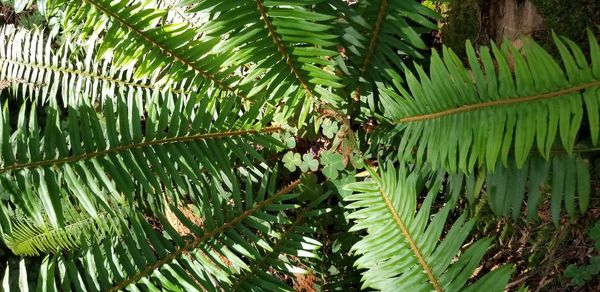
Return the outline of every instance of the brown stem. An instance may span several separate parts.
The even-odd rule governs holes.
[[[272,202],[291,191],[300,184],[300,180],[296,180],[282,189],[273,196],[265,200],[238,216],[234,218],[229,222],[222,225],[221,226],[206,233],[202,236],[198,237],[176,250],[168,254],[163,258],[153,264],[148,266],[144,269],[129,277],[112,287],[107,291],[116,291],[121,290],[133,283],[150,274],[154,271],[169,263],[184,253],[197,247],[201,243],[222,233],[231,228],[253,214],[257,211],[272,203]]]
[[[416,244],[409,231],[402,221],[389,197],[385,191],[380,188],[380,193],[384,200],[387,207],[393,217],[394,220],[401,231],[418,261],[424,270],[431,283],[436,291],[439,292],[443,291],[438,279],[437,279],[428,263],[426,261],[420,250]]]
[[[311,97],[317,97],[304,79],[292,60],[283,43],[279,37],[270,20],[263,4],[262,0],[256,0],[257,8],[266,27],[268,32],[277,48],[278,52],[279,51],[294,75],[298,79],[302,86],[307,92]]]
[[[226,132],[208,133],[199,134],[187,136],[183,136],[167,138],[157,140],[145,141],[138,143],[116,146],[116,147],[103,150],[86,153],[78,155],[49,160],[44,160],[25,163],[17,163],[0,168],[0,173],[2,173],[27,168],[44,167],[86,160],[96,157],[129,150],[157,145],[176,143],[191,141],[222,138],[252,134],[274,132],[279,131],[283,128],[275,126],[277,127],[269,127],[258,130],[246,130]]]
[[[600,80],[583,84],[563,89],[557,91],[534,95],[516,98],[497,100],[474,104],[464,105],[457,108],[450,109],[434,113],[407,117],[400,119],[394,123],[403,123],[440,118],[441,117],[464,112],[471,111],[483,108],[521,103],[539,100],[548,99],[573,93],[593,87],[600,86]]]

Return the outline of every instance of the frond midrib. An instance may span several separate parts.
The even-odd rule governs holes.
[[[368,50],[362,65],[361,70],[361,74],[365,74],[368,69],[371,60],[374,54],[377,43],[378,38],[381,31],[381,26],[386,16],[387,9],[388,5],[388,0],[382,0],[373,32],[372,32]]]
[[[137,87],[145,89],[162,90],[160,87],[136,82],[125,81],[94,73],[86,71],[56,66],[52,66],[42,65],[36,63],[32,63],[0,58],[0,64],[5,63],[15,64],[16,65],[34,68],[46,70],[53,71],[65,74],[71,74],[91,79],[102,80],[111,83],[134,87]],[[166,90],[173,93],[184,93],[180,90],[174,89],[173,87],[170,87]]]
[[[214,139],[247,135],[254,134],[275,132],[283,129],[277,126],[273,126],[255,130],[246,130],[223,132],[205,133],[186,136],[180,136],[141,142],[117,146],[113,148],[81,154],[75,156],[71,156],[55,159],[23,163],[17,163],[1,168],[0,169],[0,173],[4,173],[22,169],[45,167],[77,162],[91,159],[95,157],[141,148],[152,146],[201,140]]]
[[[82,0],[83,2],[87,2],[106,15],[110,18],[115,20],[119,23],[121,27],[126,27],[130,31],[134,33],[147,42],[169,55],[176,60],[191,68],[203,77],[209,80],[222,89],[230,92],[244,99],[248,99],[248,97],[240,92],[236,89],[226,84],[214,76],[199,68],[189,61],[172,50],[162,45],[154,40],[143,32],[131,25],[118,15],[108,10],[97,2],[93,0]]]
[[[379,188],[379,192],[382,197],[396,224],[403,234],[415,256],[425,272],[430,282],[433,286],[435,290],[439,292],[443,291],[438,279],[433,273],[432,269],[426,261],[415,241],[411,235],[408,229],[402,221],[400,217],[392,203],[387,193],[381,188]]]
[[[459,107],[427,114],[404,117],[392,122],[395,124],[412,122],[435,119],[450,115],[486,108],[500,106],[510,105],[554,98],[559,97],[591,88],[596,87],[600,87],[600,80],[595,81],[561,89],[556,91],[548,92],[540,94],[526,96],[517,98],[513,98],[490,101],[481,103],[464,105]]]
[[[363,61],[362,67],[360,69],[360,74],[359,78],[365,75],[368,70],[368,67],[374,54],[377,43],[378,38],[381,31],[381,26],[386,16],[387,9],[388,5],[388,0],[383,0],[380,4],[379,10],[376,22],[369,42],[369,46],[367,52]],[[361,93],[360,86],[355,89],[354,96],[354,100],[359,100]]]
[[[217,228],[212,230],[197,238],[189,242],[180,248],[168,254],[163,258],[148,266],[146,268],[127,278],[110,288],[108,291],[118,291],[123,289],[129,285],[136,282],[156,270],[175,259],[184,253],[195,248],[201,243],[218,235],[233,227],[259,210],[270,204],[280,197],[290,192],[298,186],[301,182],[299,179],[292,182],[288,185],[269,198],[259,203],[255,206]]]
[[[262,0],[255,0],[257,7],[262,19],[265,24],[267,30],[278,50],[296,78],[301,84],[305,91],[312,97],[316,97],[315,93],[312,90],[302,76],[286,49],[282,41],[279,37],[272,24],[264,6]]]

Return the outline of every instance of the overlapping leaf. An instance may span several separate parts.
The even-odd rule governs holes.
[[[478,59],[471,45],[466,46],[472,70],[468,71],[449,49],[444,50],[443,58],[436,53],[432,56],[429,76],[417,65],[417,76],[407,73],[407,88],[380,88],[386,116],[402,133],[398,156],[402,159],[412,159],[414,152],[417,162],[426,162],[434,168],[442,167],[452,172],[461,171],[471,173],[475,167],[483,166],[490,171],[495,169],[497,160],[507,167],[509,156],[514,155],[517,167],[522,168],[534,145],[542,156],[548,159],[558,137],[565,150],[570,154],[576,141],[586,111],[591,143],[596,145],[600,128],[598,110],[600,98],[600,50],[597,39],[589,31],[591,65],[580,50],[572,41],[556,37],[555,42],[562,56],[563,68],[545,51],[532,41],[527,39],[521,52],[506,42],[501,49],[492,44],[493,59],[489,49],[484,47],[480,50]]]
[[[77,31],[80,36],[92,39],[103,38],[98,50],[98,58],[112,56],[112,64],[117,68],[135,66],[133,76],[135,80],[160,74],[166,84],[183,83],[195,90],[205,91],[209,88],[217,88],[238,97],[247,98],[246,94],[238,92],[234,84],[240,77],[230,73],[236,68],[223,66],[224,60],[234,59],[231,49],[219,49],[215,47],[220,41],[221,37],[209,38],[205,35],[201,36],[199,30],[188,23],[166,23],[162,21],[167,12],[156,8],[144,1],[128,0],[115,1],[95,0],[67,1],[58,0],[49,2],[50,11],[64,13],[65,28],[69,31]]]
[[[167,91],[172,92],[178,92],[177,85],[160,84],[157,76],[136,80],[132,78],[134,67],[118,69],[113,67],[110,59],[96,60],[93,47],[96,43],[92,43],[86,47],[80,45],[74,40],[67,40],[60,49],[54,49],[58,41],[56,37],[44,35],[44,32],[38,29],[31,31],[9,25],[3,27],[0,33],[0,80],[16,81],[18,92],[26,99],[38,99],[43,105],[47,103],[76,106],[83,100],[90,105],[96,103],[103,104],[107,99],[113,102],[115,98],[125,95],[129,92],[133,92],[144,101],[149,101],[155,96]],[[58,97],[62,102],[58,103]]]
[[[1,114],[1,135],[0,184],[3,192],[10,194],[12,198],[26,214],[40,224],[44,221],[39,211],[46,213],[53,226],[59,227],[63,225],[61,198],[66,192],[77,199],[85,211],[93,217],[97,217],[97,207],[108,210],[113,203],[128,202],[138,202],[152,209],[161,208],[163,192],[175,202],[186,196],[196,196],[195,185],[212,182],[212,177],[227,182],[235,173],[236,163],[251,166],[266,162],[254,147],[260,145],[267,148],[277,144],[276,140],[261,134],[281,130],[276,127],[264,127],[257,118],[260,105],[240,115],[239,103],[232,99],[222,105],[207,98],[188,98],[170,95],[164,100],[157,99],[143,108],[140,101],[131,92],[126,99],[107,103],[101,114],[88,105],[67,108],[64,113],[49,106],[40,112],[34,103],[30,109],[25,103],[21,108],[18,121],[10,121],[8,103],[4,104]],[[18,127],[11,132],[14,123]]]
[[[329,48],[336,44],[337,35],[330,33],[332,16],[313,11],[309,9],[323,1],[314,1],[299,3],[268,1],[227,1],[218,3],[207,1],[179,3],[178,7],[192,6],[190,13],[199,12],[203,15],[210,15],[211,21],[197,28],[186,22],[163,23],[161,20],[167,12],[146,6],[142,2],[122,0],[117,3],[96,0],[62,1],[51,1],[56,11],[65,10],[67,28],[79,30],[85,36],[102,37],[102,44],[99,49],[100,58],[111,52],[114,56],[114,65],[119,67],[137,63],[134,78],[140,78],[160,73],[166,80],[185,83],[196,87],[213,86],[243,98],[257,99],[263,96],[274,102],[290,99],[292,103],[303,102],[306,96],[328,98],[336,97],[322,87],[341,87],[340,80],[334,73],[328,58],[337,53]]]
[[[363,288],[369,287],[384,291],[479,291],[484,288],[490,291],[502,291],[510,277],[510,268],[505,266],[489,273],[473,284],[467,285],[469,279],[490,245],[492,240],[484,239],[473,243],[465,251],[460,250],[475,222],[466,218],[466,214],[461,215],[445,233],[445,226],[450,210],[454,207],[455,197],[430,219],[432,204],[441,188],[441,177],[434,177],[426,192],[427,196],[417,210],[417,199],[421,191],[417,185],[419,174],[402,167],[396,171],[390,163],[386,169],[381,171],[381,177],[371,171],[372,180],[350,184],[346,186],[353,194],[344,199],[351,202],[346,208],[353,210],[349,216],[355,223],[351,231],[365,230],[368,234],[352,247],[361,257],[355,263],[357,267],[367,269],[363,274]]]
[[[194,223],[176,208],[172,209],[176,217],[191,231],[191,235],[183,235],[176,231],[164,217],[159,216],[161,229],[154,229],[141,214],[132,214],[129,220],[121,223],[132,234],[117,242],[110,240],[90,243],[82,252],[80,257],[55,256],[45,258],[38,278],[28,280],[47,291],[116,291],[122,289],[180,290],[185,289],[192,291],[205,289],[212,290],[234,284],[241,280],[248,281],[255,288],[269,289],[274,287],[285,288],[285,284],[265,271],[256,268],[279,257],[292,256],[314,256],[314,250],[319,244],[305,235],[314,231],[302,227],[301,221],[311,216],[310,208],[296,213],[296,219],[288,218],[298,206],[288,203],[298,195],[290,193],[296,187],[297,181],[276,192],[274,181],[265,176],[256,188],[249,179],[243,185],[238,181],[233,182],[231,189],[225,185],[205,190],[203,220],[200,224]],[[27,277],[26,269],[22,269],[18,276],[8,267],[5,271],[4,289],[11,289],[11,277]],[[299,271],[295,263],[290,262],[286,269],[291,273]],[[231,202],[224,201],[222,197],[231,197]]]
[[[317,97],[329,101],[338,99],[334,93],[326,88],[341,88],[340,79],[334,73],[334,62],[329,59],[338,53],[334,50],[338,36],[332,32],[332,20],[336,18],[330,14],[326,14],[315,8],[326,7],[326,1],[321,0],[301,1],[280,1],[246,0],[242,1],[230,0],[217,2],[211,1],[183,1],[192,5],[191,11],[207,13],[212,16],[211,21],[202,27],[202,32],[215,37],[223,35],[227,37],[218,47],[222,49],[235,49],[235,55],[223,61],[225,66],[231,65],[237,67],[245,64],[245,78],[239,83],[240,88],[251,96],[264,91],[270,100],[283,98],[293,104],[302,101],[309,97]]]
[[[352,96],[357,101],[363,96],[363,101],[373,108],[375,103],[372,90],[376,83],[394,81],[399,82],[403,79],[401,71],[405,63],[424,58],[423,52],[428,49],[420,35],[437,28],[435,21],[439,16],[435,12],[424,6],[419,1],[391,0],[369,0],[361,1],[349,7],[342,1],[336,1],[336,6],[341,15],[341,30],[345,55],[347,56],[350,73],[355,82],[349,89],[353,89]]]
[[[527,218],[532,219],[538,218],[537,211],[541,203],[543,203],[546,193],[550,193],[549,200],[552,219],[557,226],[561,217],[562,205],[568,216],[572,218],[587,211],[589,204],[591,183],[589,169],[589,163],[580,156],[555,155],[549,162],[538,156],[531,157],[520,170],[513,165],[506,169],[499,165],[494,173],[488,174],[486,181],[488,198],[491,209],[498,215],[511,216],[516,219],[520,214],[524,201],[527,206]]]

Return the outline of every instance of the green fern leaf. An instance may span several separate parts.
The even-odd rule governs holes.
[[[61,50],[53,50],[54,43],[58,40],[54,37],[45,37],[41,30],[29,31],[25,29],[11,26],[4,26],[0,32],[0,79],[17,81],[22,90],[16,94],[22,94],[27,99],[37,99],[43,104],[59,104],[55,98],[62,97],[62,106],[70,105],[75,106],[84,101],[88,104],[103,104],[109,100],[114,100],[116,96],[123,95],[133,92],[141,99],[145,101],[152,99],[152,94],[161,93],[167,91],[176,94],[179,90],[176,85],[161,84],[157,78],[152,78],[136,81],[131,78],[131,71],[112,68],[110,60],[97,61],[93,53],[87,52],[83,62],[72,63],[71,58],[86,48],[71,45],[73,40],[67,40]]]
[[[354,245],[353,249],[360,256],[356,263],[357,267],[367,269],[363,274],[363,288],[369,287],[384,291],[458,291],[468,288],[467,283],[492,241],[485,239],[473,244],[458,257],[462,245],[476,221],[466,219],[466,214],[461,215],[441,239],[449,212],[454,206],[452,200],[430,219],[432,204],[441,187],[441,179],[434,177],[425,199],[417,211],[417,198],[419,194],[417,187],[419,175],[403,167],[396,171],[389,164],[386,170],[381,170],[381,177],[371,171],[372,180],[350,184],[346,186],[353,194],[344,198],[348,203],[347,208],[353,211],[348,217],[356,222],[350,231],[366,231],[367,235]],[[490,280],[479,280],[495,282],[496,291],[502,291],[510,277],[511,269],[503,268],[493,271],[489,276]]]
[[[133,79],[139,79],[161,73],[165,75],[166,83],[181,82],[185,81],[191,86],[207,90],[207,86],[212,86],[241,98],[248,98],[246,94],[239,92],[234,84],[237,78],[218,64],[227,59],[233,59],[232,51],[218,50],[215,46],[221,38],[199,38],[200,31],[186,23],[159,24],[161,20],[168,12],[149,6],[145,6],[142,2],[123,0],[116,3],[111,1],[97,0],[67,1],[49,1],[52,12],[65,11],[65,25],[68,31],[78,31],[82,37],[97,38],[102,32],[106,32],[98,49],[98,58],[103,58],[109,55],[113,55],[113,65],[118,68],[136,65],[136,70],[133,75]]]
[[[116,221],[123,220],[121,212],[117,211],[101,213],[94,217],[86,216],[78,212],[69,202],[62,206],[65,211],[66,222],[65,226],[57,229],[47,225],[38,225],[23,218],[12,218],[10,230],[7,230],[6,225],[3,229],[4,241],[6,245],[15,255],[26,256],[35,256],[45,253],[51,253],[55,254],[60,252],[71,251],[82,246],[82,241],[92,241],[101,240],[108,236],[114,238],[118,238],[121,234]]]
[[[239,104],[231,99],[218,110],[207,98],[198,104],[194,99],[171,95],[164,101],[157,99],[141,108],[142,102],[130,94],[127,101],[108,102],[102,114],[97,113],[90,106],[82,105],[77,108],[69,107],[66,119],[59,118],[59,110],[47,108],[44,133],[38,129],[36,107],[23,106],[19,115],[18,128],[10,134],[9,110],[6,103],[1,114],[3,135],[0,174],[0,187],[15,197],[24,195],[33,200],[33,204],[18,204],[31,215],[41,206],[55,228],[64,225],[60,201],[65,192],[76,199],[93,218],[97,212],[95,208],[110,209],[113,202],[139,202],[154,210],[160,209],[163,203],[160,197],[134,197],[135,190],[140,189],[147,195],[158,195],[164,192],[177,203],[185,195],[195,194],[194,184],[190,185],[189,180],[202,184],[204,174],[226,181],[234,172],[234,162],[249,166],[266,162],[253,146],[272,147],[280,143],[263,134],[281,130],[277,127],[264,127],[256,122],[258,112],[254,110],[238,115]],[[142,111],[149,113],[142,122]]]
[[[434,168],[442,167],[451,172],[461,171],[471,174],[475,168],[484,167],[490,171],[496,168],[496,161],[501,161],[504,166],[508,166],[509,154],[513,153],[517,167],[521,169],[535,144],[542,157],[549,159],[551,150],[558,135],[566,152],[571,153],[584,116],[584,104],[587,109],[593,145],[597,144],[597,106],[599,99],[600,75],[597,69],[600,50],[596,38],[589,31],[592,64],[588,65],[579,48],[571,44],[569,52],[559,37],[555,40],[561,52],[565,71],[561,68],[551,56],[531,40],[526,40],[521,53],[506,42],[500,49],[492,43],[493,59],[488,48],[484,47],[480,50],[478,60],[471,45],[466,45],[471,71],[464,68],[460,60],[449,49],[444,49],[443,58],[435,52],[431,60],[431,71],[428,76],[421,67],[417,66],[417,76],[407,71],[407,90],[400,88],[380,88],[387,119],[403,132],[398,155],[400,159],[415,159],[421,163],[425,159]],[[514,73],[508,64],[509,59],[514,60]],[[415,147],[416,158],[412,158]],[[578,62],[573,61],[576,55]]]
[[[329,60],[338,53],[332,48],[336,45],[338,36],[332,32],[332,15],[320,13],[318,8],[328,5],[324,0],[307,1],[285,1],[280,3],[276,1],[231,1],[217,2],[210,1],[184,1],[183,4],[192,4],[190,11],[211,14],[211,22],[200,29],[211,37],[228,36],[218,47],[225,50],[234,48],[238,51],[223,64],[247,64],[246,76],[239,83],[240,89],[252,96],[264,91],[270,100],[281,99],[290,104],[301,103],[308,98],[330,101],[340,100],[334,92],[326,89],[343,87],[340,78],[334,74],[334,62]]]
[[[495,172],[487,174],[486,186],[490,207],[497,215],[510,216],[515,219],[519,217],[525,197],[527,204],[527,218],[531,220],[536,219],[539,205],[544,199],[543,189],[547,188],[551,194],[550,201],[550,207],[552,219],[555,225],[559,224],[562,209],[566,210],[569,217],[575,217],[579,214],[584,214],[587,210],[590,198],[590,184],[589,163],[580,156],[555,155],[550,162],[538,156],[532,156],[520,170],[514,164],[507,168],[498,165]]]
[[[303,220],[319,214],[312,204],[296,214],[296,218],[292,220],[285,215],[295,213],[296,205],[287,203],[299,195],[291,193],[299,182],[295,182],[275,193],[274,181],[265,176],[257,189],[249,179],[245,187],[235,180],[231,188],[226,187],[205,192],[202,224],[194,223],[176,208],[172,209],[176,217],[191,233],[186,236],[179,234],[164,217],[159,215],[161,230],[155,230],[140,213],[127,216],[129,222],[121,226],[132,233],[118,241],[111,239],[83,247],[81,257],[69,257],[57,256],[44,258],[39,276],[29,280],[41,287],[50,284],[49,290],[58,290],[54,283],[60,283],[63,290],[82,291],[96,290],[113,291],[124,289],[173,289],[212,290],[217,287],[253,285],[265,289],[276,286],[285,287],[284,282],[272,283],[273,277],[259,268],[267,264],[272,264],[273,259],[285,256],[316,257],[314,251],[321,244],[307,237],[314,230],[302,226]],[[289,273],[302,271],[291,261],[286,265],[279,266],[275,269]],[[18,275],[28,277],[27,269],[22,269]],[[12,282],[4,280],[4,288],[10,289]],[[63,271],[59,273],[48,273],[53,269]],[[242,193],[243,188],[255,194]],[[231,198],[229,204],[223,197]],[[228,195],[217,195],[223,191]],[[8,273],[8,268],[5,273],[5,280]]]
[[[433,30],[437,27],[435,22],[440,16],[432,10],[423,5],[418,1],[370,0],[360,2],[354,6],[350,7],[345,3],[337,0],[334,4],[342,16],[342,39],[344,43],[344,50],[348,56],[348,63],[352,65],[352,74],[355,79],[353,98],[358,101],[361,97],[370,99],[370,105],[373,105],[373,82],[396,81],[403,79],[397,69],[402,69],[408,56],[415,59],[425,58],[423,53],[427,48],[420,35],[425,32]]]

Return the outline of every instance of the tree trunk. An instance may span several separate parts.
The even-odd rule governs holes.
[[[538,31],[543,30],[543,18],[537,11],[533,3],[529,0],[490,0],[482,4],[482,7],[479,7],[482,14],[481,18],[483,27],[490,39],[497,43],[501,43],[504,39],[512,40],[515,45],[520,46],[519,36],[524,35],[530,36]]]

